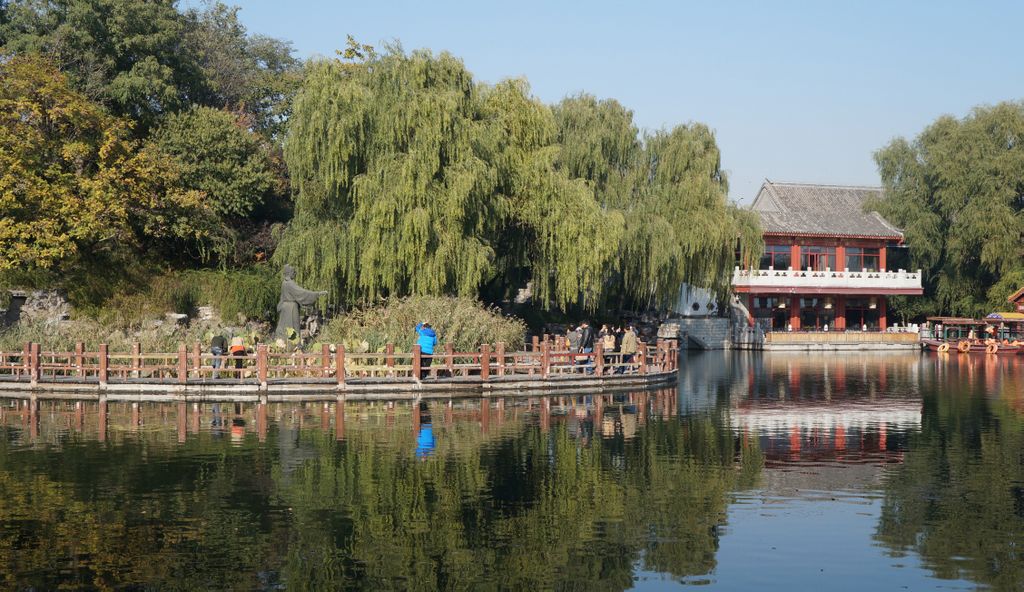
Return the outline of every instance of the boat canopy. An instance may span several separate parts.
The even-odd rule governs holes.
[[[1024,322],[1024,313],[1016,312],[993,312],[986,317],[986,320],[1013,321]]]

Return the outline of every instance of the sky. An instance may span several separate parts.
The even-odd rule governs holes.
[[[396,40],[407,50],[426,48],[459,56],[478,81],[493,83],[511,77],[526,77],[536,97],[550,104],[580,92],[615,99],[633,111],[636,124],[648,131],[698,121],[715,130],[733,200],[749,204],[764,180],[862,185],[880,185],[872,154],[897,136],[913,138],[939,115],[966,116],[974,106],[1024,99],[1024,63],[1019,25],[1024,21],[1024,2],[861,1],[567,2],[520,0],[513,2],[290,0],[225,0],[241,7],[240,18],[250,31],[292,41],[298,56],[332,55],[345,45],[346,34],[375,47]]]

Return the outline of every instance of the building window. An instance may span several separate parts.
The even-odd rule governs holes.
[[[836,247],[808,246],[800,247],[800,268],[804,270],[809,268],[815,271],[824,271],[827,269],[836,270]]]
[[[846,326],[848,331],[863,330],[876,331],[880,329],[879,319],[880,319],[878,298],[874,297],[868,298],[848,298],[846,302]]]
[[[846,268],[852,271],[859,271],[863,270],[871,272],[878,272],[880,268],[880,248],[846,247]]]
[[[790,320],[790,312],[788,306],[788,297],[759,296],[753,298],[753,309],[752,313],[755,318],[763,322],[763,326],[770,324],[772,331],[785,331],[788,327]]]
[[[800,328],[805,331],[826,330],[830,330],[834,329],[835,308],[833,299],[829,297],[800,298]]]
[[[791,247],[787,245],[765,245],[765,249],[760,261],[760,265],[759,269],[766,270],[771,267],[777,270],[786,270],[792,265],[791,260]]]

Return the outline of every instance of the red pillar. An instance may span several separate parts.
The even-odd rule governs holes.
[[[797,295],[790,298],[790,323],[794,332],[800,330],[800,317],[799,313],[800,299]]]
[[[846,321],[845,317],[846,313],[846,295],[836,295],[836,305],[835,303],[836,317],[834,322],[836,331],[842,331],[846,329]]]
[[[887,296],[878,296],[879,318],[879,327],[881,331],[885,331],[887,327]]]
[[[838,245],[836,248],[836,268],[832,271],[843,271],[846,267],[846,260],[845,245]]]
[[[800,252],[799,245],[793,244],[791,247],[791,262],[790,266],[795,270],[800,269]]]
[[[887,267],[886,247],[882,246],[879,250],[879,265],[880,271],[886,271]]]

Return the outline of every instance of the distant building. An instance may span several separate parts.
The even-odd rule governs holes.
[[[1024,313],[1024,286],[1008,298],[1008,301],[1014,305],[1014,310],[1020,313]]]
[[[855,330],[884,331],[887,326],[888,295],[922,295],[920,271],[890,270],[887,264],[888,250],[904,243],[904,234],[876,212],[863,210],[867,200],[881,196],[881,188],[765,182],[762,186],[751,208],[760,215],[765,245],[764,255],[756,265],[751,262],[734,270],[733,289],[740,296],[755,319],[775,331],[832,331]]]

